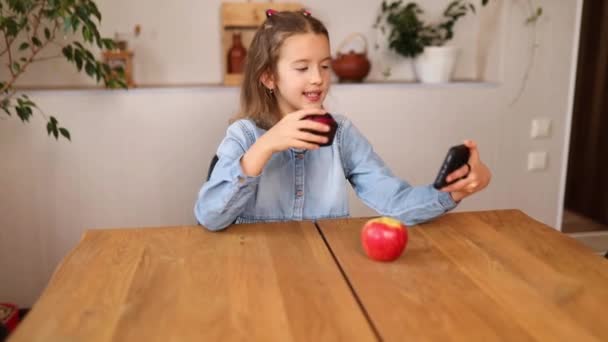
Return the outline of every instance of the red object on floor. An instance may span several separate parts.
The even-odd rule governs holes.
[[[12,332],[16,327],[19,322],[19,311],[17,306],[13,304],[7,303],[0,303],[0,322],[7,328],[9,332]]]

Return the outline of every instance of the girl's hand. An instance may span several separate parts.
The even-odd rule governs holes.
[[[327,142],[327,138],[322,136],[302,131],[304,129],[322,132],[328,132],[331,128],[324,124],[310,120],[301,120],[308,115],[327,113],[324,109],[315,108],[307,108],[286,115],[276,124],[256,141],[243,156],[240,161],[241,166],[243,173],[249,176],[256,176],[260,175],[272,154],[292,148],[314,150],[319,149],[319,144],[323,144]]]
[[[319,108],[307,108],[286,115],[258,140],[265,148],[272,153],[283,151],[292,148],[311,150],[319,149],[319,145],[328,142],[326,137],[303,131],[306,129],[321,132],[327,132],[331,129],[327,125],[309,120],[302,120],[305,116],[316,114],[325,114],[326,110]]]
[[[455,179],[461,179],[441,189],[440,191],[449,192],[454,200],[458,202],[464,198],[484,189],[489,183],[491,179],[491,173],[487,166],[480,160],[476,143],[471,140],[465,140],[464,143],[470,150],[470,156],[467,164],[448,175],[445,181],[449,182]]]

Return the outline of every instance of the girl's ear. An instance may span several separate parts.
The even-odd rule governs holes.
[[[275,88],[275,84],[274,77],[270,71],[264,71],[260,77],[260,80],[261,82],[267,89],[272,90]]]

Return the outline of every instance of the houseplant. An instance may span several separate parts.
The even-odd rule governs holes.
[[[463,0],[455,0],[450,2],[444,11],[440,22],[429,24],[424,22],[421,17],[424,12],[417,3],[411,2],[404,4],[402,0],[392,1],[383,0],[379,14],[376,19],[374,26],[388,36],[388,48],[405,57],[414,59],[414,64],[417,77],[423,82],[437,83],[450,81],[457,54],[456,48],[444,45],[454,37],[454,26],[459,19],[470,12],[475,13],[475,5]],[[485,6],[489,0],[482,0],[482,5]]]
[[[113,40],[101,37],[97,27],[101,20],[101,15],[94,1],[88,0],[0,0],[0,71],[0,110],[0,118],[15,115],[26,124],[36,109],[47,122],[47,133],[58,139],[59,134],[70,141],[70,133],[65,127],[61,127],[56,117],[46,115],[27,95],[17,91],[13,85],[32,63],[41,62],[50,58],[60,58],[72,63],[79,72],[83,70],[98,82],[102,81],[109,88],[126,87],[123,69],[114,69],[97,59],[89,47],[96,47],[102,49],[112,49],[116,46]],[[57,56],[49,57],[40,57],[40,51],[57,49]]]

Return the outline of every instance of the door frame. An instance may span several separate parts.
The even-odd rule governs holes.
[[[565,199],[566,186],[569,157],[572,124],[574,109],[578,63],[580,43],[580,36],[582,23],[583,5],[584,0],[577,0],[576,9],[576,21],[574,33],[574,43],[572,47],[572,60],[570,72],[570,80],[568,101],[566,117],[564,124],[564,142],[562,150],[562,160],[560,174],[560,178],[558,202],[556,222],[556,229],[562,231],[563,218]]]

